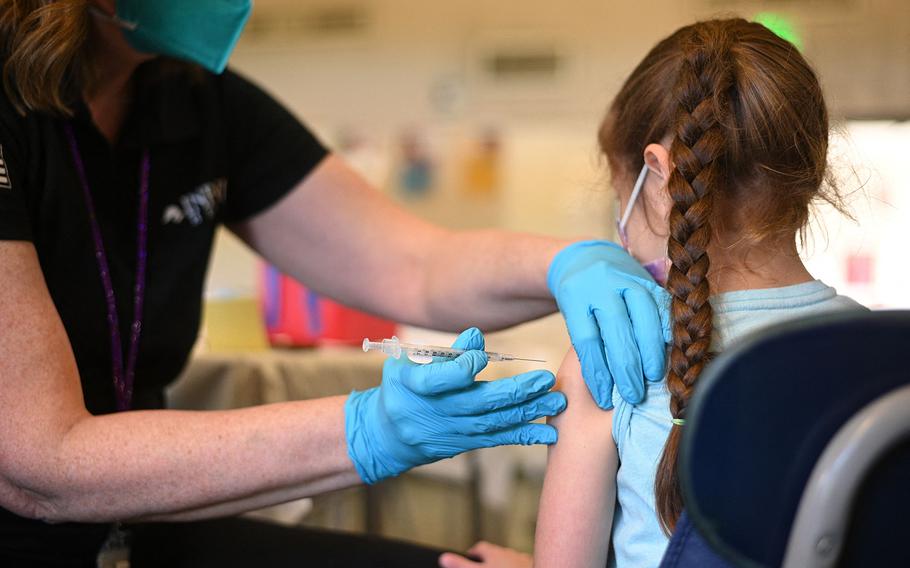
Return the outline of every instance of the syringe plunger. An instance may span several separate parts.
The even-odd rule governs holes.
[[[397,337],[395,335],[390,339],[383,339],[380,341],[371,341],[365,337],[362,346],[364,353],[373,350],[379,351],[395,358],[400,358],[401,354],[401,345]]]

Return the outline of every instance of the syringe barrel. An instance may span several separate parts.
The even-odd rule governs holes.
[[[364,339],[362,346],[364,352],[376,350],[395,358],[400,358],[403,353],[410,357],[437,359],[453,359],[464,353],[463,349],[445,347],[429,345],[422,345],[407,343],[401,343],[397,337],[393,336],[392,338],[379,341],[371,341],[367,338]],[[486,351],[489,361],[513,361],[517,359],[514,355],[503,353]]]
[[[428,345],[422,345],[403,343],[400,345],[402,352],[415,357],[454,359],[463,354],[465,349],[452,348]],[[511,360],[515,357],[507,354],[495,352],[485,351],[489,360],[494,362]]]
[[[403,343],[399,345],[402,351],[412,357],[453,359],[465,352],[461,349],[429,345],[422,345]]]

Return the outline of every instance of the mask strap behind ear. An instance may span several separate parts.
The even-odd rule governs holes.
[[[627,222],[631,214],[634,205],[641,191],[645,179],[649,169],[647,164],[645,164],[639,174],[628,203],[620,221],[620,227],[624,230]]]
[[[128,31],[135,31],[138,27],[138,23],[122,19],[116,15],[112,15],[93,5],[89,5],[88,9],[93,15],[101,18]]]

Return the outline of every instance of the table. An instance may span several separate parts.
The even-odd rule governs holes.
[[[292,400],[302,400],[350,393],[354,389],[363,390],[379,384],[384,360],[381,355],[365,354],[359,349],[341,347],[335,348],[272,350],[241,352],[209,352],[196,354],[180,377],[167,391],[168,406],[177,409],[215,409],[236,408]]]

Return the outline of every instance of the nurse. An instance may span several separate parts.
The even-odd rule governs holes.
[[[470,350],[456,361],[420,366],[390,359],[378,387],[346,396],[221,412],[163,411],[163,389],[183,368],[197,333],[204,277],[216,227],[223,223],[263,257],[317,291],[364,310],[414,325],[455,330],[473,325],[496,330],[561,309],[594,399],[608,409],[613,382],[630,402],[641,400],[645,380],[662,378],[667,335],[666,294],[622,249],[598,240],[574,242],[494,231],[452,232],[426,223],[397,208],[329,151],[283,107],[249,81],[223,68],[250,10],[250,2],[218,0],[8,0],[0,4],[0,57],[4,87],[0,96],[0,565],[92,566],[103,545],[116,556],[122,535],[115,521],[161,521],[136,528],[135,565],[177,549],[169,565],[236,565],[258,540],[254,558],[263,563],[272,554],[325,566],[320,557],[363,565],[420,565],[420,551],[400,545],[261,527],[237,521],[205,521],[364,482],[374,483],[419,465],[485,446],[554,443],[556,431],[532,420],[562,411],[564,396],[549,392],[554,377],[543,370],[485,384],[474,377],[486,365],[481,332],[472,328],[458,336],[456,346]],[[382,239],[397,255],[363,245]],[[605,354],[603,344],[630,346]]]

